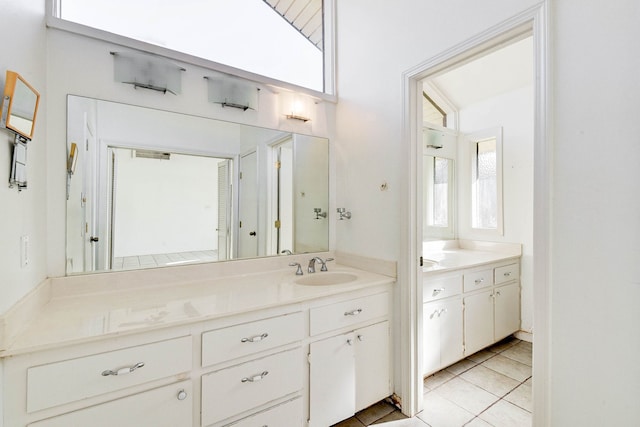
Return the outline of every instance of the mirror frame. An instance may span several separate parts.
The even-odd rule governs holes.
[[[33,138],[40,98],[39,92],[32,87],[21,75],[13,71],[7,70],[4,92],[1,105],[0,103],[0,115],[3,125],[14,132],[30,140]],[[22,130],[11,124],[11,114],[15,97],[15,92],[18,81],[22,83],[36,95],[36,101],[33,113],[33,118],[31,128],[29,133],[26,133]]]

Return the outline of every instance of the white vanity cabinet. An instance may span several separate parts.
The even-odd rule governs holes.
[[[423,274],[423,375],[430,375],[482,349],[519,330],[520,326],[520,302],[519,261],[515,258],[470,268],[458,268],[451,271]]]
[[[520,298],[519,263],[513,263],[495,266],[490,270],[482,270],[481,274],[485,284],[480,291],[472,291],[464,295],[464,325],[465,355],[470,355],[482,349],[519,330],[520,326]],[[476,283],[479,272],[469,272],[469,276],[475,278],[468,283]],[[465,292],[466,288],[467,281],[465,281]]]
[[[123,427],[255,427],[272,426],[307,427],[311,412],[311,425],[327,427],[392,394],[391,377],[390,324],[392,277],[362,272],[364,279],[344,287],[298,287],[282,281],[283,273],[275,273],[273,284],[264,284],[262,276],[250,281],[244,277],[242,293],[249,288],[262,299],[274,297],[266,302],[255,306],[257,298],[238,293],[232,284],[209,290],[203,297],[203,287],[196,283],[187,298],[182,296],[189,290],[164,289],[168,303],[153,302],[153,314],[161,308],[178,320],[160,323],[149,317],[147,323],[139,320],[145,311],[120,309],[120,302],[130,295],[126,292],[95,296],[89,294],[58,301],[36,325],[57,325],[44,330],[34,326],[19,345],[1,353],[0,427],[70,427],[74,426]],[[83,307],[82,316],[64,312],[70,305]],[[41,343],[46,331],[55,335],[56,339]],[[105,299],[118,308],[106,307]],[[337,413],[342,404],[346,409]]]
[[[165,427],[188,426],[193,425],[192,416],[192,386],[191,381],[184,381],[101,404],[29,424],[29,427],[66,427],[77,426],[106,427],[137,427],[144,426]]]
[[[461,295],[463,278],[461,274],[455,273],[440,276],[431,280],[425,278],[423,289],[423,335],[424,339],[423,368],[423,373],[427,375],[437,371],[446,366],[462,358],[464,353],[463,338],[463,308]]]
[[[341,330],[337,335],[311,342],[309,348],[310,375],[309,380],[309,427],[326,427],[352,416],[358,411],[391,395],[390,374],[390,336],[389,321],[385,319],[389,312],[389,293],[384,293],[310,310],[312,331],[314,322],[318,325],[325,325],[325,329],[318,326],[317,331],[335,327],[344,323],[361,325],[353,329]]]

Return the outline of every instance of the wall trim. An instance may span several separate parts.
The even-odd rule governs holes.
[[[401,255],[398,267],[400,291],[400,364],[402,368],[400,388],[404,414],[411,416],[422,410],[422,318],[422,290],[419,273],[419,260],[422,244],[422,226],[419,215],[422,202],[421,167],[421,141],[418,129],[423,124],[417,113],[422,110],[417,98],[418,83],[429,76],[469,61],[481,54],[490,52],[515,39],[533,35],[535,76],[534,167],[534,326],[536,333],[534,351],[534,374],[536,378],[533,389],[534,403],[533,426],[549,425],[550,379],[549,355],[550,351],[549,285],[550,249],[551,166],[550,153],[550,126],[549,121],[550,107],[548,20],[547,0],[545,0],[495,26],[409,69],[402,74],[403,94],[403,139],[407,144],[403,160],[405,166],[407,183],[404,204],[404,220],[401,232]]]

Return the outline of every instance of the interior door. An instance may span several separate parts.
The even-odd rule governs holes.
[[[238,257],[243,258],[258,256],[258,203],[257,180],[257,152],[253,151],[240,156],[239,164],[239,210]]]
[[[231,201],[232,191],[230,179],[231,165],[231,160],[227,159],[218,163],[218,222],[217,226],[218,246],[218,260],[226,260],[230,258],[231,240],[230,230],[231,218]]]

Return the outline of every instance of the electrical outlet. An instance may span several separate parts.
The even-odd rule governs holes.
[[[21,264],[21,268],[26,268],[29,263],[29,237],[30,236],[26,235],[25,236],[21,236],[20,243],[20,252]]]

